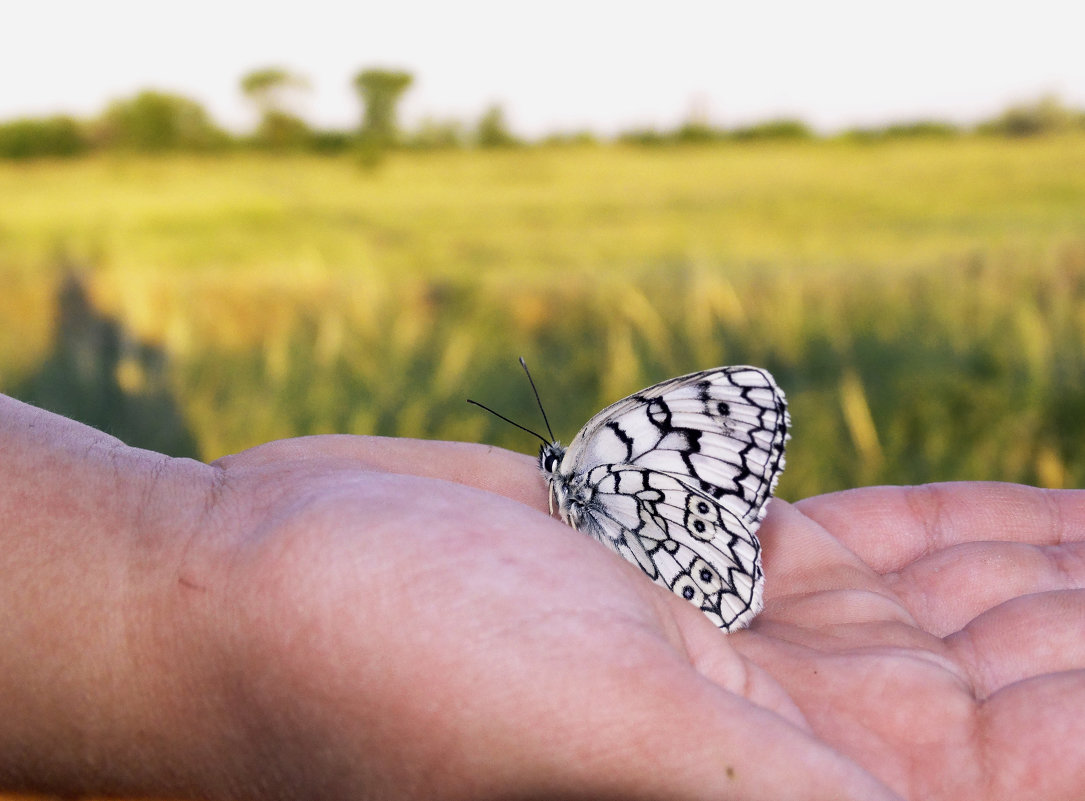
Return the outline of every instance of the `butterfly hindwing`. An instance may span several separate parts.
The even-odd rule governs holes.
[[[744,523],[712,498],[669,474],[630,466],[603,465],[589,472],[586,479],[592,490],[591,510],[579,527],[639,566],[655,582],[667,587],[703,610],[720,628],[738,628],[761,609],[760,544]]]
[[[566,451],[556,471],[546,473],[563,518],[641,567],[648,576],[698,606],[722,629],[743,628],[760,609],[763,577],[756,531],[784,463],[784,448],[790,424],[783,395],[767,372],[755,367],[725,367],[668,380],[617,402],[590,419]]]

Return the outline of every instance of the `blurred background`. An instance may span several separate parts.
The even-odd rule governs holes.
[[[541,422],[516,357],[530,365],[558,437],[567,442],[592,413],[622,396],[674,375],[726,363],[769,367],[789,396],[795,432],[779,494],[790,499],[862,484],[997,478],[1061,488],[1085,483],[1085,70],[1071,3],[1047,0],[1008,10],[983,3],[919,0],[902,8],[855,2],[740,4],[678,0],[651,12],[595,2],[344,5],[318,0],[285,11],[254,3],[189,2],[168,13],[155,4],[103,1],[90,5],[42,1],[6,9],[0,92],[0,391],[90,423],[138,446],[209,460],[274,438],[328,432],[464,439],[535,452],[532,438],[464,403],[471,396],[534,428]]]

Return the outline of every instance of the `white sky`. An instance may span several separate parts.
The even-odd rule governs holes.
[[[935,117],[967,122],[991,115],[1009,104],[1053,92],[1069,105],[1085,108],[1085,8],[1076,0],[914,0],[885,3],[874,0],[654,0],[646,2],[471,0],[348,2],[321,0],[291,3],[191,0],[170,3],[124,0],[0,0],[0,118],[63,112],[90,117],[109,101],[147,87],[174,91],[200,100],[221,124],[243,131],[254,119],[238,88],[240,76],[255,68],[279,64],[307,77],[313,87],[300,111],[313,125],[351,128],[361,114],[349,80],[363,66],[405,68],[417,79],[401,105],[402,121],[409,126],[426,115],[474,120],[490,103],[500,103],[514,132],[527,135],[586,128],[606,134],[641,125],[674,126],[697,109],[715,124],[732,126],[784,115],[796,116],[821,129]]]

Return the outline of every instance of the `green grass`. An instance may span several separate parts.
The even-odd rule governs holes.
[[[211,458],[274,437],[329,431],[470,439],[532,450],[530,438],[464,404],[472,396],[532,425],[538,418],[515,356],[529,359],[559,436],[566,440],[601,405],[662,378],[723,363],[755,363],[771,368],[791,399],[795,433],[781,493],[791,498],[863,483],[992,478],[1055,485],[1081,485],[1085,474],[1085,235],[1085,138],[1018,141],[972,138],[862,145],[828,142],[644,150],[596,147],[396,155],[374,174],[345,159],[240,156],[89,160],[0,167],[0,320],[0,388],[77,415],[140,444]],[[69,313],[68,337],[115,329],[116,347],[73,348],[58,340],[53,298],[65,262],[82,267],[90,297],[83,317]]]

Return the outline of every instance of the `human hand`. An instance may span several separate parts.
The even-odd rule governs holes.
[[[1085,492],[1054,492],[1008,484],[959,483],[913,487],[874,487],[810,498],[791,507],[777,503],[763,532],[768,609],[737,647],[744,657],[763,667],[798,706],[814,736],[907,798],[985,799],[1081,797],[1085,780],[1085,608]]]
[[[263,786],[284,797],[507,798],[954,798],[1064,798],[1085,785],[1085,717],[1085,637],[1085,499],[1080,495],[983,484],[861,490],[813,498],[793,506],[774,500],[761,531],[766,571],[766,609],[748,630],[725,636],[693,608],[593,541],[546,516],[546,494],[532,459],[483,446],[353,437],[318,437],[273,443],[221,461],[220,492],[202,543],[193,547],[182,578],[198,605],[229,626],[214,639],[234,693],[226,702],[240,730],[234,761],[258,767]]]

